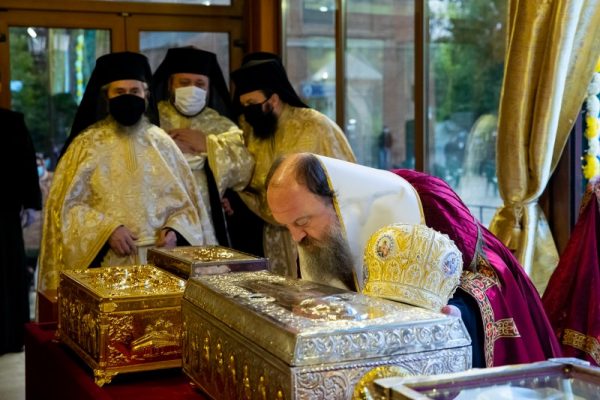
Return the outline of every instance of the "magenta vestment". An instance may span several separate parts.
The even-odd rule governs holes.
[[[600,181],[589,187],[582,202],[581,211],[566,248],[560,259],[558,266],[551,277],[543,297],[543,303],[550,321],[560,342],[565,356],[582,358],[590,362],[594,365],[600,365],[600,248],[599,244],[600,236]]]
[[[394,170],[393,172],[407,180],[417,191],[421,200],[427,226],[448,235],[452,239],[463,254],[464,268],[460,286],[463,290],[474,298],[478,305],[483,324],[484,338],[483,348],[487,367],[533,362],[560,356],[560,347],[544,310],[538,293],[518,262],[509,250],[490,232],[476,220],[467,207],[449,185],[439,178],[411,170]]]

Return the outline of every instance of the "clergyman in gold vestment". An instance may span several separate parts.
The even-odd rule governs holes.
[[[246,56],[247,63],[231,74],[235,85],[234,102],[241,106],[240,125],[244,132],[245,146],[232,147],[230,143],[221,142],[218,135],[209,137],[207,142],[209,162],[219,189],[232,188],[238,191],[242,199],[252,211],[264,220],[263,244],[265,256],[269,258],[270,270],[278,274],[297,277],[297,251],[288,231],[273,219],[266,200],[265,180],[272,163],[281,155],[297,152],[311,152],[348,161],[355,162],[355,156],[342,130],[326,116],[304,104],[292,87],[279,57],[260,52],[256,58]]]
[[[183,155],[167,133],[149,121],[156,116],[146,89],[151,74],[146,58],[140,54],[124,52],[105,55],[98,59],[75,119],[72,130],[56,170],[45,209],[38,290],[57,289],[60,271],[67,269],[84,269],[91,266],[132,264],[139,261],[139,249],[152,245],[170,247],[179,244],[201,245],[214,243],[215,239],[206,210],[190,169]]]
[[[230,119],[233,115],[229,91],[215,53],[192,47],[193,46],[170,48],[152,77],[151,92],[158,103],[160,125],[173,139],[183,153],[191,168],[205,204],[209,210],[217,240],[222,245],[258,255],[263,255],[261,235],[255,233],[262,233],[262,223],[244,204],[233,190],[228,190],[224,193],[219,193],[212,172],[208,166],[206,148],[206,138],[215,135],[219,136],[219,142],[226,147],[233,148],[243,145],[243,131]],[[222,196],[235,207],[235,213],[228,215],[224,213],[222,205]]]

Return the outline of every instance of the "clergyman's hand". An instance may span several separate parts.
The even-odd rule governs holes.
[[[121,256],[125,256],[133,254],[136,250],[135,242],[138,238],[125,226],[121,225],[113,231],[108,240],[108,243],[110,247],[117,255]]]
[[[442,313],[450,316],[461,317],[461,313],[460,309],[453,305],[445,305],[447,306],[443,306],[441,310]]]
[[[177,237],[174,231],[168,228],[164,228],[159,231],[158,239],[155,245],[158,247],[172,248],[176,246],[177,242]]]
[[[168,133],[176,143],[182,152],[190,154],[205,153],[207,148],[206,141],[206,136],[202,131],[198,130],[183,128],[170,130]]]
[[[221,199],[221,201],[222,207],[227,216],[232,216],[234,213],[234,211],[228,198],[225,197]]]
[[[25,228],[29,226],[37,219],[36,216],[37,213],[36,210],[30,208],[26,208],[21,211],[21,224],[22,228]]]

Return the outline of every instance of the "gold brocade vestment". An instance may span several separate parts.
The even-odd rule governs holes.
[[[178,232],[192,245],[214,244],[214,233],[209,223],[209,218],[190,170],[183,156],[171,138],[162,130],[143,119],[135,127],[123,129],[110,116],[89,127],[72,142],[58,164],[44,211],[44,225],[40,256],[40,268],[38,290],[57,289],[60,271],[67,269],[81,269],[89,266],[117,227],[124,224],[137,238],[138,246],[154,243],[161,228],[168,227]],[[135,263],[134,256],[119,257],[109,249],[101,264],[119,265]]]
[[[266,222],[263,234],[263,244],[265,256],[269,258],[270,270],[275,273],[297,278],[297,269],[296,265],[297,253],[296,246],[286,228],[276,224],[269,209],[266,198],[265,181],[271,165],[279,156],[299,152],[309,152],[334,158],[355,162],[355,157],[345,136],[341,129],[327,117],[314,109],[294,107],[283,103],[282,112],[278,119],[277,130],[271,139],[258,139],[253,135],[251,126],[242,119],[241,123],[244,133],[246,145],[230,146],[221,139],[224,135],[208,137],[207,143],[209,162],[221,194],[227,187],[239,191],[240,196],[249,208]]]
[[[222,135],[221,142],[225,145],[230,142],[229,147],[233,147],[243,145],[243,141],[242,132],[235,123],[220,114],[215,110],[207,107],[197,115],[190,117],[180,114],[168,100],[163,100],[158,105],[161,128],[168,132],[173,129],[190,129],[197,130],[203,133],[208,137],[210,135]],[[210,216],[210,201],[206,174],[204,167],[206,160],[206,153],[192,154],[183,153],[191,169],[198,187],[200,191],[204,205],[206,206]]]

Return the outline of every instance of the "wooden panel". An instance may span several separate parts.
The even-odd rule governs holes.
[[[244,25],[245,37],[249,38],[245,46],[245,52],[265,51],[278,54],[282,54],[281,38],[281,1],[275,0],[249,0],[245,10]]]
[[[131,51],[139,51],[139,35],[140,31],[178,31],[201,32],[225,32],[230,34],[230,62],[231,66],[236,66],[240,65],[242,56],[242,49],[233,45],[242,39],[241,21],[237,19],[227,18],[180,17],[169,16],[142,15],[138,14],[126,18],[126,42],[127,48]],[[223,72],[227,74],[228,70]]]
[[[193,15],[216,16],[241,16],[243,8],[243,0],[232,0],[232,6],[210,6],[186,4],[146,3],[135,3],[108,1],[90,0],[54,0],[50,1],[30,0],[3,0],[0,6],[6,9],[61,11],[79,11],[92,12],[123,13],[138,13],[166,15],[164,14],[189,16]]]

